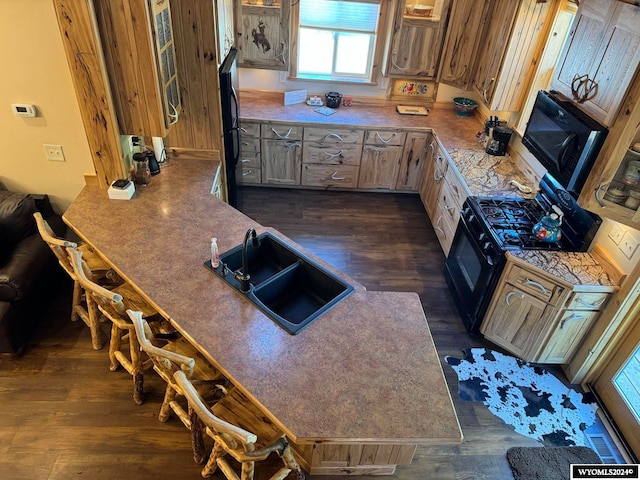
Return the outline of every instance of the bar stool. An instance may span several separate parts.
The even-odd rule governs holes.
[[[71,264],[81,286],[90,297],[100,313],[112,323],[109,347],[110,370],[115,371],[121,366],[133,377],[133,399],[140,406],[144,400],[143,386],[144,380],[144,371],[152,366],[151,361],[143,356],[136,336],[134,327],[126,313],[127,308],[141,311],[144,317],[151,317],[160,324],[163,320],[156,310],[151,306],[134,290],[130,284],[125,283],[111,290],[105,288],[88,279],[86,272],[88,269],[79,250],[71,247],[68,250],[70,254]]]
[[[81,244],[57,237],[48,223],[42,216],[40,212],[35,212],[34,216],[39,233],[43,240],[51,249],[65,272],[70,276],[74,283],[72,300],[71,321],[77,321],[79,317],[90,329],[93,348],[97,350],[102,349],[103,341],[95,306],[80,284],[72,266],[68,248],[74,248],[81,252],[83,259],[90,271],[85,272],[92,281],[104,286],[116,286],[122,283],[122,279],[86,244]]]
[[[193,412],[189,409],[188,404],[182,406],[179,397],[185,398],[182,390],[173,377],[175,371],[181,370],[197,388],[200,395],[205,399],[209,408],[222,398],[227,393],[228,380],[200,354],[190,342],[181,336],[167,340],[163,346],[159,346],[163,340],[158,340],[159,335],[154,333],[140,311],[127,310],[126,312],[134,326],[138,341],[142,351],[146,353],[153,363],[153,368],[167,384],[164,398],[159,414],[159,421],[164,422],[168,421],[173,411],[191,433],[194,461],[201,465],[206,459],[206,454],[202,432],[198,422],[193,422]]]
[[[295,474],[300,480],[304,480],[304,474],[294,457],[286,437],[235,388],[230,389],[227,395],[210,410],[197,391],[196,387],[182,370],[177,370],[174,374],[174,378],[184,394],[189,404],[205,427],[206,434],[214,440],[213,448],[208,460],[201,472],[202,477],[208,478],[219,468],[228,480],[253,480],[256,463],[266,459],[275,451],[284,464],[268,480],[282,480],[291,473]],[[228,455],[240,463],[240,477],[226,456]],[[249,425],[259,433],[254,433],[238,426],[242,424]]]

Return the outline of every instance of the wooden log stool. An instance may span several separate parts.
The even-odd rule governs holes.
[[[40,212],[35,212],[34,216],[39,233],[45,243],[50,247],[64,271],[68,274],[73,281],[73,290],[71,316],[71,321],[83,320],[90,330],[93,348],[97,350],[101,349],[103,345],[103,340],[95,307],[91,305],[92,300],[82,287],[72,266],[68,248],[74,248],[81,252],[82,257],[88,268],[86,275],[92,281],[106,288],[112,288],[123,283],[121,279],[91,247],[86,244],[81,244],[57,237],[48,223],[42,216]]]
[[[144,316],[160,325],[159,329],[163,330],[172,329],[169,325],[147,301],[128,283],[124,283],[113,289],[109,290],[89,280],[86,274],[88,268],[79,249],[69,248],[71,264],[81,286],[91,298],[90,308],[97,308],[97,312],[91,312],[98,317],[98,312],[111,322],[111,335],[109,347],[110,370],[115,371],[121,366],[133,377],[134,401],[141,406],[144,400],[143,386],[144,380],[144,371],[152,367],[152,363],[141,350],[136,336],[134,327],[126,313],[127,308],[141,311]]]
[[[203,477],[208,478],[219,468],[228,480],[253,480],[256,462],[264,461],[274,452],[279,456],[283,464],[277,471],[270,476],[268,480],[282,480],[290,475],[300,480],[304,480],[304,473],[295,459],[286,436],[274,425],[236,388],[229,389],[228,394],[210,409],[200,396],[195,386],[181,369],[174,372],[174,378],[187,399],[188,403],[204,426],[206,434],[213,439],[214,445],[208,460],[201,473]],[[240,464],[240,476],[235,470],[228,457],[231,457]],[[256,433],[245,429],[245,425]]]
[[[154,333],[140,311],[127,310],[127,314],[133,324],[139,345],[153,363],[153,368],[167,384],[164,398],[159,413],[159,421],[164,422],[168,421],[172,411],[191,432],[194,460],[198,464],[205,463],[206,455],[202,430],[197,422],[193,422],[193,413],[184,399],[185,406],[180,403],[184,396],[181,388],[174,379],[173,374],[178,370],[183,371],[190,380],[196,387],[200,396],[204,399],[210,408],[226,394],[229,383],[227,379],[201,355],[193,345],[183,337],[179,335],[166,340],[158,339],[161,335]]]

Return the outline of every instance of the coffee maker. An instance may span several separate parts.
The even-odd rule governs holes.
[[[506,127],[506,121],[502,121],[496,116],[492,116],[484,123],[485,145],[485,152],[491,155],[498,156],[504,156],[506,152],[513,131],[509,128]]]

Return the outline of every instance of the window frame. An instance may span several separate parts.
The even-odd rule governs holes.
[[[338,75],[327,77],[321,75],[315,76],[299,76],[298,69],[298,55],[300,23],[299,1],[291,6],[291,19],[290,23],[291,27],[291,47],[289,67],[289,78],[292,80],[302,81],[339,83],[363,85],[377,85],[379,82],[381,60],[387,39],[389,0],[350,0],[360,3],[377,3],[380,7],[379,16],[377,26],[377,32],[374,37],[373,54],[371,58],[371,77],[366,76],[360,77],[344,75]]]

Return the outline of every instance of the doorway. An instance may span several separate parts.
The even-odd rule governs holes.
[[[603,369],[593,383],[593,386],[636,457],[640,457],[640,315],[636,315],[627,332],[625,339],[619,343],[619,348],[613,353]]]

